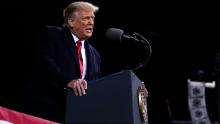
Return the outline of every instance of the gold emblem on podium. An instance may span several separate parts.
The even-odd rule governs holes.
[[[148,93],[145,87],[144,83],[142,83],[140,87],[139,85],[137,92],[138,94],[138,99],[139,111],[141,118],[142,121],[144,122],[148,122],[148,118],[147,105],[147,99]]]

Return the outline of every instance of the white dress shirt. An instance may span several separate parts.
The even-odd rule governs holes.
[[[84,44],[85,40],[82,40],[84,41],[80,41],[82,42],[81,51],[82,56],[83,60],[83,68],[82,79],[84,79],[86,74],[87,65],[86,58],[86,54]],[[75,45],[78,40],[79,40],[72,32],[73,39],[74,37]]]

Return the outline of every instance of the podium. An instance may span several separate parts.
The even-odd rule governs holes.
[[[129,70],[118,72],[101,78],[90,82],[88,82],[88,88],[86,96],[75,96],[73,90],[68,90],[66,98],[66,116],[65,118],[66,124],[148,124],[147,105],[147,92],[144,84],[133,72]]]

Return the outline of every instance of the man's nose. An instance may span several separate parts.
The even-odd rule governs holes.
[[[94,18],[90,18],[89,20],[89,24],[94,24]]]

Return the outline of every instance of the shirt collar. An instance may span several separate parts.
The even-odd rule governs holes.
[[[79,39],[77,36],[72,33],[71,33],[73,38],[75,42],[76,43]],[[80,41],[82,42],[82,48],[84,48],[84,44],[85,40]]]

